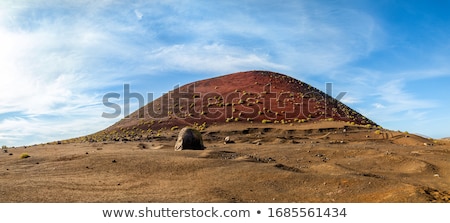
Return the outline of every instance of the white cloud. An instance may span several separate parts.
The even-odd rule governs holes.
[[[101,89],[116,83],[121,67],[105,66],[105,60],[117,57],[126,60],[129,55],[124,49],[129,49],[128,44],[115,36],[111,30],[103,30],[97,20],[75,12],[80,9],[75,7],[72,15],[53,16],[50,12],[48,17],[39,17],[39,12],[37,8],[45,9],[44,5],[20,2],[15,8],[1,7],[0,13],[0,69],[2,94],[0,94],[0,141],[13,145],[44,142],[58,138],[67,138],[100,130],[101,126],[106,127],[105,123],[113,124],[109,121],[100,117],[105,108],[101,103]],[[54,5],[48,7],[57,10],[59,9]],[[8,4],[12,2],[3,2],[3,6]],[[67,2],[60,7],[69,6]]]
[[[139,10],[134,10],[134,12],[136,16],[137,19],[140,20],[142,19],[143,15]]]
[[[71,138],[90,134],[100,130],[98,128],[104,128],[118,120],[104,119],[92,114],[81,114],[78,116],[83,118],[70,118],[70,116],[53,116],[50,118],[43,119],[42,117],[32,117],[8,118],[0,121],[0,140],[3,145],[16,146],[36,144]]]
[[[407,69],[403,71],[396,74],[396,78],[401,78],[409,81],[414,80],[420,80],[433,78],[445,76],[450,76],[450,67],[447,62],[439,64],[435,66],[431,66],[427,68],[418,69],[414,70]],[[448,61],[450,61],[450,57],[449,55]]]
[[[276,43],[276,49],[284,50],[281,53],[282,60],[293,66],[294,70],[303,71],[314,74],[327,75],[337,69],[342,69],[342,66],[366,56],[379,48],[382,43],[384,34],[373,19],[369,15],[349,9],[339,9],[329,8],[323,4],[319,7],[316,6],[314,13],[308,13],[309,7],[305,10],[306,15],[300,16],[296,18],[289,17],[288,19],[299,20],[299,22],[286,30],[279,32],[276,26],[272,35],[277,33],[288,33],[288,37],[282,36],[277,37],[283,40],[289,40]],[[282,29],[287,28],[281,25]]]
[[[383,85],[378,88],[378,93],[379,91],[378,97],[383,101],[390,104],[392,110],[397,111],[401,111],[415,109],[430,108],[436,105],[428,100],[422,100],[417,98],[411,93],[405,92],[404,88],[405,88],[406,81],[401,79],[397,80],[392,80]]]
[[[400,79],[393,80],[379,86],[374,87],[376,93],[371,95],[365,95],[370,99],[372,103],[368,104],[361,109],[364,114],[373,119],[386,124],[393,123],[405,123],[419,121],[425,122],[430,120],[429,114],[431,110],[430,109],[437,107],[437,103],[435,101],[428,99],[423,99],[416,95],[410,92],[407,92],[406,87],[407,81]]]
[[[158,49],[148,53],[146,59],[153,62],[151,63],[158,69],[164,69],[183,70],[209,72],[222,74],[251,69],[267,69],[269,70],[286,69],[286,66],[270,62],[270,58],[266,55],[255,55],[257,54],[247,52],[239,48],[216,44],[204,45],[194,45],[175,45]]]
[[[360,102],[360,98],[349,96],[345,95],[340,101],[345,104],[349,105],[358,103]]]
[[[374,19],[370,15],[350,9],[337,9],[332,6],[297,2],[293,3],[279,11],[264,5],[254,5],[248,2],[240,3],[219,3],[219,5],[212,5],[201,3],[183,4],[179,6],[171,5],[165,14],[161,14],[157,8],[152,18],[143,19],[154,33],[149,40],[155,42],[146,49],[152,52],[160,50],[166,50],[157,56],[165,61],[170,61],[173,55],[168,51],[181,53],[179,57],[183,55],[194,56],[193,61],[205,61],[201,57],[208,57],[212,55],[228,63],[235,58],[251,63],[257,60],[256,65],[268,64],[267,68],[277,69],[287,72],[301,72],[307,74],[325,75],[341,66],[367,55],[378,48],[382,44],[383,32]],[[203,67],[206,73],[211,66],[203,64],[200,66],[182,66],[188,71],[197,71]],[[140,5],[139,12],[151,15],[154,8]],[[167,36],[174,39],[175,44],[162,42],[159,36]],[[210,46],[224,49],[215,51],[203,49]],[[229,55],[223,50],[231,50]],[[234,51],[242,56],[233,55]],[[158,63],[152,67],[158,68]],[[228,58],[222,59],[221,55]],[[232,62],[233,65],[239,62]],[[202,13],[197,12],[202,9]],[[274,7],[283,7],[278,5]]]
[[[385,108],[385,106],[379,103],[374,103],[373,105],[376,109],[380,109]]]

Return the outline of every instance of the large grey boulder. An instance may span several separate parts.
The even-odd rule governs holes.
[[[184,150],[204,150],[205,148],[203,144],[202,136],[200,132],[197,130],[190,127],[184,127],[184,128],[180,130],[174,149],[177,151]]]

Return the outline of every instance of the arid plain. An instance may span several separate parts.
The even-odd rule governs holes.
[[[267,71],[246,71],[190,83],[170,91],[105,129],[90,135],[32,146],[13,148],[3,148],[0,154],[0,202],[450,202],[450,141],[425,138],[406,132],[388,130],[329,95],[305,83],[285,75]],[[177,135],[183,126],[191,126],[201,132],[206,149],[174,151]],[[224,144],[226,136],[231,140]]]
[[[168,131],[153,139],[136,142],[104,142],[39,145],[12,149],[0,154],[0,202],[7,202],[449,202],[450,168],[450,143],[445,140],[429,140],[415,135],[385,130],[381,132],[361,126],[348,126],[344,132],[345,123],[325,121],[305,124],[300,127],[278,124],[232,124],[212,126],[203,131],[206,150],[173,150],[177,131]],[[224,144],[222,139],[228,135],[234,143]],[[27,153],[30,157],[20,159],[21,153]]]

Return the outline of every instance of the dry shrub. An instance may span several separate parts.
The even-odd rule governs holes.
[[[18,157],[21,159],[29,158],[31,156],[27,153],[23,153]]]

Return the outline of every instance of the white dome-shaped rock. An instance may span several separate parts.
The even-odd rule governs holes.
[[[177,151],[184,150],[203,150],[206,148],[204,147],[202,137],[201,133],[197,130],[190,127],[184,127],[184,128],[180,130],[174,149]]]

